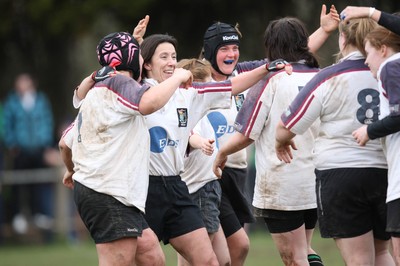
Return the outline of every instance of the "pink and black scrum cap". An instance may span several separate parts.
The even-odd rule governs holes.
[[[139,44],[131,34],[126,32],[116,32],[107,35],[100,41],[97,47],[97,51],[98,59],[99,63],[103,66],[112,65],[116,65],[116,70],[128,70],[132,71],[134,80],[139,79],[140,73],[139,57],[140,53]]]

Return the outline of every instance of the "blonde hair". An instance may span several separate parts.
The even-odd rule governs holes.
[[[359,19],[353,19],[348,22],[341,22],[339,25],[339,33],[343,34],[345,38],[344,48],[350,45],[356,47],[365,57],[366,55],[364,44],[364,40],[367,34],[379,25],[374,20],[367,18],[361,18]],[[341,57],[343,56],[340,52],[339,55]]]
[[[204,59],[191,58],[189,59],[183,59],[178,62],[176,66],[178,68],[183,68],[191,71],[193,75],[193,81],[198,82],[204,82],[208,81],[211,76],[211,70],[212,68],[210,62]]]

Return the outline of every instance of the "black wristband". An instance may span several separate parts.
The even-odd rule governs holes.
[[[266,64],[266,68],[269,72],[273,72],[278,71],[284,69],[282,68],[278,69],[277,66],[281,64],[285,66],[288,65],[289,65],[289,63],[283,59],[279,59],[275,60],[271,62]]]

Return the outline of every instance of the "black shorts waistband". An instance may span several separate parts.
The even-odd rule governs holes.
[[[181,179],[182,178],[178,175],[174,176],[160,176],[150,175],[149,177],[149,181],[152,183],[164,183],[180,181]]]

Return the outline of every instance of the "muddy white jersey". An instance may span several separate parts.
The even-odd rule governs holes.
[[[145,119],[140,113],[138,108],[140,100],[143,94],[149,87],[148,85],[141,85],[132,79],[122,75],[118,75],[98,83],[89,91],[81,106],[73,127],[64,138],[67,145],[71,147],[75,173],[72,179],[98,192],[112,196],[127,206],[134,206],[144,212],[148,187],[149,151],[150,141]]]
[[[234,126],[235,120],[237,115],[243,104],[247,94],[248,90],[247,90],[239,94],[232,96],[230,109],[218,110],[213,111],[210,115],[208,119],[212,124],[215,132],[216,138],[216,144],[218,147],[229,141],[235,131]],[[247,167],[247,152],[245,148],[234,153],[229,155],[225,167],[243,169]],[[247,61],[238,63],[235,70],[229,78],[231,78],[237,75],[245,72],[250,71],[266,63],[266,60],[256,60],[254,61]]]
[[[312,160],[312,153],[314,136],[310,128],[304,135],[295,137],[298,149],[294,154],[294,158],[291,164],[285,164],[277,159],[275,151],[275,135],[276,127],[282,113],[310,79],[318,72],[319,68],[311,68],[300,62],[293,64],[293,72],[290,76],[284,71],[277,72],[268,74],[265,78],[250,89],[242,108],[239,112],[236,121],[235,127],[237,131],[255,141],[256,182],[253,200],[253,206],[261,209],[292,210],[298,210],[316,208],[314,166]]]
[[[400,115],[400,53],[397,53],[389,58],[381,64],[377,74],[379,84],[381,104],[380,108],[381,112],[380,119],[381,119],[389,115],[396,116]],[[400,132],[396,132],[381,139],[387,159],[388,167],[388,179],[387,202],[395,200],[400,198]]]
[[[320,119],[319,133],[315,143],[314,156],[315,165],[318,170],[337,168],[364,168],[368,167],[387,168],[386,160],[379,140],[369,141],[366,146],[359,146],[352,135],[352,132],[365,124],[369,124],[378,119],[380,101],[377,81],[364,63],[365,59],[360,52],[353,52],[344,58],[338,63],[322,70],[303,88],[282,116],[282,120],[287,128],[295,134],[301,135],[308,129],[315,120]]]

